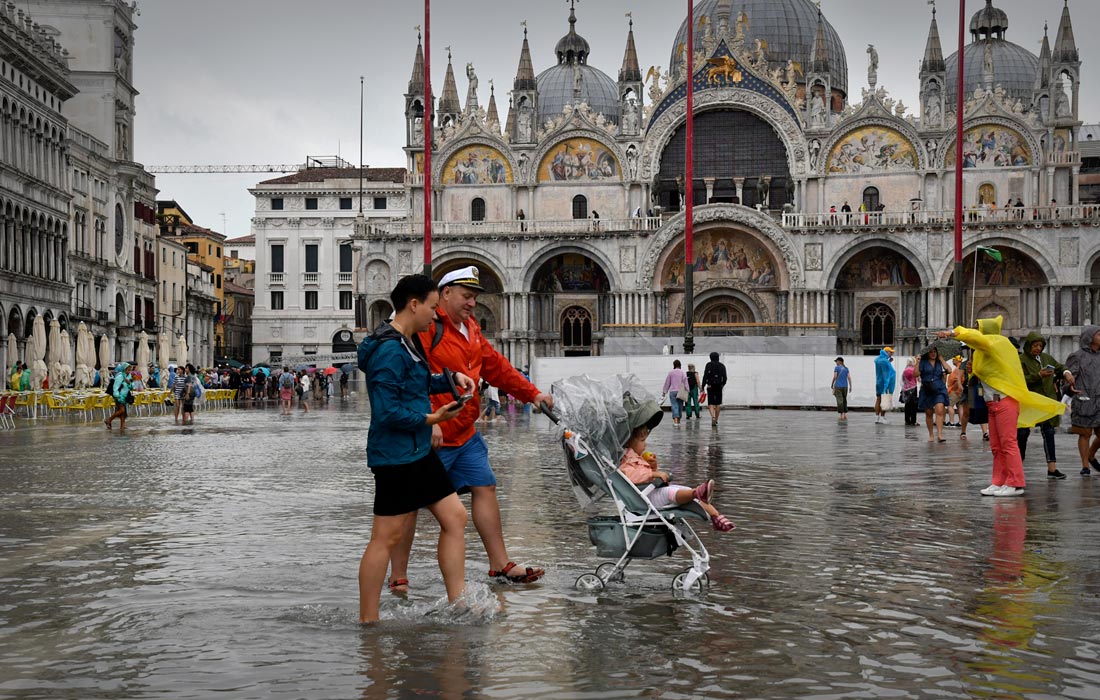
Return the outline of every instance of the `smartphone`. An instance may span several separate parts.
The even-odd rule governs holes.
[[[473,393],[469,394],[460,395],[456,400],[460,409],[463,406],[473,398]]]
[[[1043,367],[1043,370],[1048,370],[1052,371],[1055,370],[1055,366],[1051,365],[1048,364]]]

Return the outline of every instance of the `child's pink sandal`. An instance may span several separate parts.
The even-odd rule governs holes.
[[[720,514],[710,517],[715,530],[721,532],[728,532],[735,528],[735,525],[724,516]]]
[[[714,480],[709,480],[696,487],[693,491],[693,497],[700,502],[709,504],[714,492],[715,484]]]

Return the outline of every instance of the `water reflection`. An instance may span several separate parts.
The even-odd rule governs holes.
[[[364,464],[364,407],[353,403],[280,418],[278,411],[248,410],[207,416],[186,430],[147,417],[130,422],[126,436],[66,424],[0,436],[0,696],[55,698],[212,697],[272,698],[665,697],[1096,697],[1100,538],[1094,537],[1100,479],[1047,483],[1040,460],[1027,465],[1032,480],[1025,499],[984,499],[976,494],[988,477],[988,454],[981,444],[930,446],[899,425],[877,426],[859,413],[843,426],[829,413],[758,411],[726,412],[717,431],[706,422],[658,428],[649,442],[687,484],[715,477],[720,505],[739,526],[732,534],[701,533],[713,556],[710,591],[698,598],[677,598],[668,587],[673,575],[687,566],[683,555],[632,564],[623,581],[595,594],[572,590],[575,577],[599,564],[568,485],[559,446],[540,417],[515,414],[484,428],[500,484],[504,532],[514,556],[549,570],[535,586],[487,586],[485,554],[472,527],[468,535],[468,578],[489,613],[465,618],[438,614],[443,587],[435,562],[433,526],[428,523],[415,541],[408,602],[383,594],[383,623],[366,629],[356,625],[356,565],[369,531],[372,482]],[[1057,436],[1069,455],[1073,436]]]

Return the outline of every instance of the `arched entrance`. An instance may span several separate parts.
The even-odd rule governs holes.
[[[1067,304],[1060,293],[1052,295],[1046,288],[1050,281],[1040,265],[1028,254],[1006,245],[986,246],[966,256],[963,261],[964,311],[968,322],[984,317],[985,309],[992,307],[999,309],[996,315],[1004,315],[1002,330],[1006,335],[1017,335],[1052,322],[1058,325],[1081,325],[1083,321],[1082,304],[1071,301]],[[948,286],[954,286],[954,274],[949,277]]]
[[[920,341],[923,312],[920,274],[907,254],[886,245],[873,245],[855,253],[837,270],[834,284],[835,292],[834,320],[837,324],[838,350],[846,354],[877,354],[885,345],[897,346],[899,352],[911,352]]]
[[[611,319],[609,275],[593,257],[579,251],[558,253],[543,260],[532,276],[528,310],[530,328],[548,338],[556,336],[557,341],[548,341],[540,350],[549,355],[599,355],[599,341],[597,337],[601,325]]]
[[[788,201],[788,183],[790,176],[785,145],[771,124],[755,114],[737,109],[715,109],[695,114],[694,122],[694,204],[708,204],[707,180],[713,178],[710,202],[738,203],[751,207],[767,202],[767,209],[778,210]],[[686,125],[680,125],[662,153],[654,190],[660,206],[666,211],[679,211],[686,147]],[[742,179],[742,186],[738,188],[737,181]]]
[[[357,348],[352,331],[348,329],[340,329],[332,336],[332,353],[344,353],[355,352]]]
[[[709,324],[721,324],[725,325],[732,324],[751,323],[756,320],[751,309],[744,301],[731,296],[721,295],[699,304],[695,313],[696,323]]]

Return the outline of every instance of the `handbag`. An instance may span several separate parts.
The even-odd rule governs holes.
[[[135,397],[132,391],[126,395],[125,403],[131,405],[135,403]]]
[[[699,403],[701,404],[707,401],[707,395],[706,391],[704,391],[700,394],[699,399]]]

